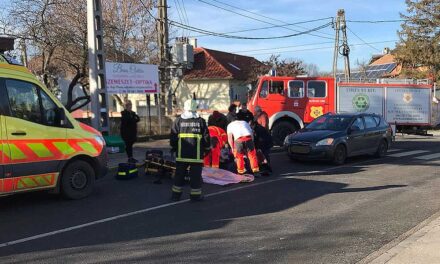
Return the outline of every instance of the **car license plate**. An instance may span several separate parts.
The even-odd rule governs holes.
[[[310,150],[309,146],[291,146],[290,148],[290,152],[292,153],[296,153],[305,154],[310,152]]]

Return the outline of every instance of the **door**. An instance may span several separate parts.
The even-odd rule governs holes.
[[[369,115],[365,115],[364,118],[366,130],[366,139],[367,143],[366,145],[368,148],[368,152],[372,152],[373,153],[378,149],[380,141],[381,141],[383,132],[379,127],[379,124],[373,116]]]
[[[329,111],[328,94],[328,88],[327,81],[323,80],[308,80],[307,83],[307,99],[305,112],[304,117],[304,122],[308,123],[312,122],[316,118],[320,116]]]
[[[7,146],[5,138],[6,133],[4,121],[4,117],[8,104],[6,93],[6,89],[4,83],[4,79],[0,79],[0,195],[8,192],[12,190],[11,184],[6,178],[8,174],[9,168],[8,164],[5,161],[5,157],[9,156],[9,149]]]
[[[366,145],[365,134],[365,127],[364,122],[362,117],[357,117],[353,122],[351,126],[350,125],[350,130],[347,141],[347,154],[351,156],[352,155],[356,155],[364,152],[365,150]],[[358,129],[354,129],[355,126]]]
[[[261,89],[260,87],[257,105],[259,105],[262,109],[268,113],[269,117],[275,113],[280,112],[286,110],[286,96],[284,82],[283,80],[264,80],[261,84]]]
[[[19,80],[6,79],[5,83],[9,105],[9,113],[4,116],[6,129],[5,133],[10,154],[6,161],[11,164],[11,176],[15,181],[14,187],[16,191],[21,191],[27,189],[51,187],[55,185],[62,160],[64,160],[64,153],[63,149],[66,145],[66,128],[62,127],[56,119],[56,112],[58,107],[49,96],[39,87],[36,84]]]
[[[305,81],[301,80],[290,80],[289,82],[288,80],[287,91],[287,98],[288,96],[286,107],[289,111],[295,112],[296,114],[302,118],[303,118],[305,109],[306,107],[307,100],[305,96]]]

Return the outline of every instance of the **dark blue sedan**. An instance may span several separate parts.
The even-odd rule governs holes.
[[[290,158],[294,160],[330,160],[337,164],[343,164],[348,157],[366,154],[372,154],[380,158],[385,155],[392,142],[392,130],[390,125],[380,115],[364,113],[344,114],[333,114],[329,113],[316,119],[305,128],[285,137],[284,145]]]

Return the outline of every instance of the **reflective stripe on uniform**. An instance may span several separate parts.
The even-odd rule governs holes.
[[[182,187],[177,186],[173,185],[172,187],[172,191],[177,193],[181,193],[183,189]]]
[[[200,189],[191,189],[190,194],[191,195],[201,195],[202,194],[202,190]]]
[[[200,144],[202,137],[203,136],[199,134],[185,133],[181,133],[179,134],[178,135],[178,154],[176,158],[176,161],[187,162],[203,162],[202,158],[201,160],[200,149]],[[181,138],[196,138],[197,140],[197,152],[196,159],[182,158],[181,151],[182,147],[181,146]]]

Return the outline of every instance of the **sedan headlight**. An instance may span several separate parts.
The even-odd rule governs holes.
[[[288,145],[290,140],[289,141],[290,135],[287,135],[284,140],[284,146],[287,146]]]
[[[334,141],[334,138],[328,138],[321,140],[316,143],[316,146],[325,146],[332,145]]]

